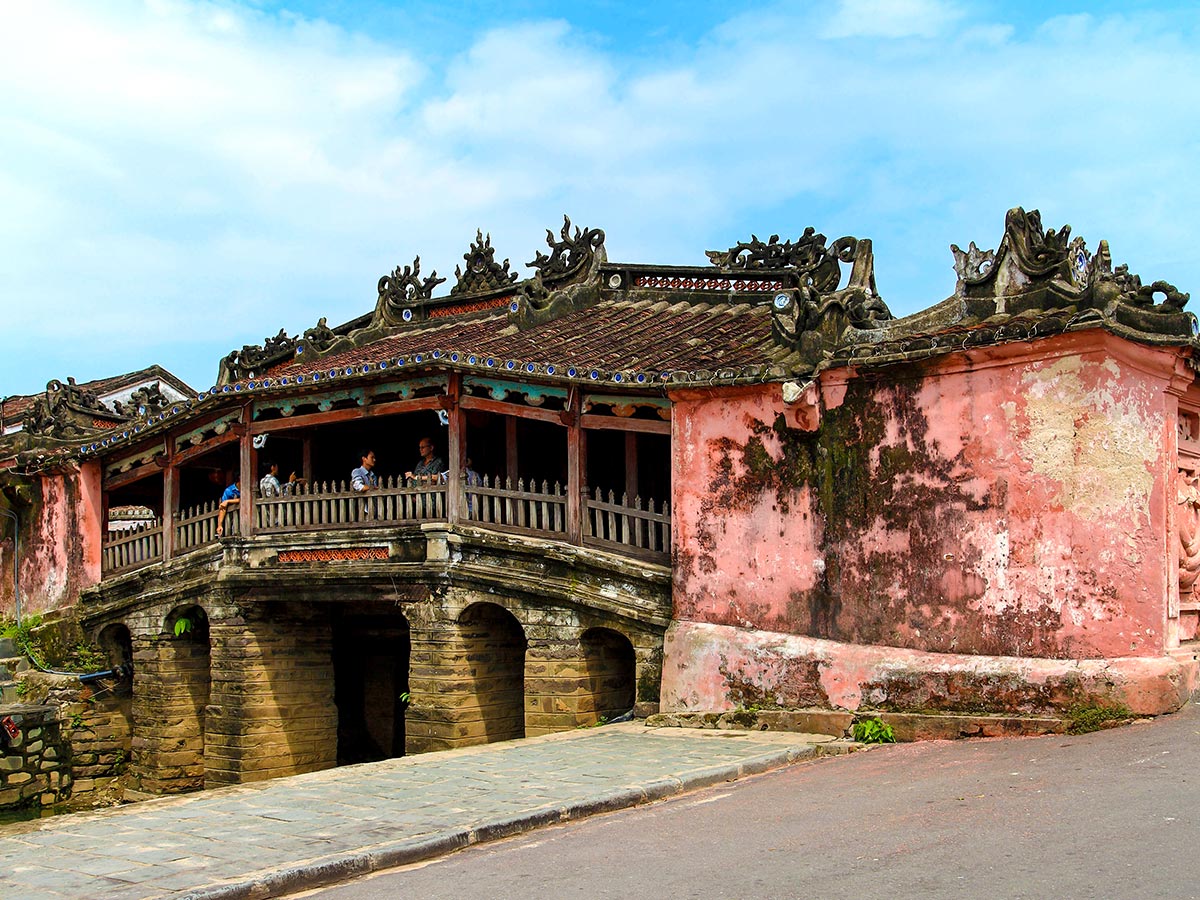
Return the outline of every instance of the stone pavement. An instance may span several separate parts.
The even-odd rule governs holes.
[[[634,805],[816,756],[827,735],[654,729],[631,723],[341,768],[310,774],[0,827],[0,896],[5,900],[184,898],[253,898],[270,897],[436,856],[473,844],[541,826]]]

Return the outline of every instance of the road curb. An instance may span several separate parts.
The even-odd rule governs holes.
[[[774,770],[803,760],[819,758],[814,746],[808,745],[769,751],[739,762],[696,769],[689,773],[618,788],[574,802],[481,821],[469,828],[459,828],[309,861],[266,873],[254,873],[238,880],[204,887],[178,896],[178,900],[261,900],[338,883],[374,872],[436,858],[467,847],[505,838],[544,827],[659,801],[678,794]]]

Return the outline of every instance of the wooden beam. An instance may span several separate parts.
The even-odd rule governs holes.
[[[473,409],[511,417],[531,419],[550,422],[557,425],[563,425],[561,411],[530,407],[479,397],[466,395],[461,397],[460,404],[464,409]]]
[[[258,434],[338,423],[372,417],[443,408],[442,394],[438,396],[395,401],[366,407],[336,410],[255,422],[249,425],[250,434]]]
[[[103,482],[103,490],[110,491],[140,480],[151,475],[158,475],[163,473],[163,469],[153,461],[136,467],[123,473],[106,477]]]
[[[208,453],[215,449],[240,438],[232,429],[225,433],[199,445],[189,447],[184,450],[178,450],[173,455],[169,455],[170,465],[179,466],[188,461]],[[174,437],[169,435],[168,440],[174,446]]]
[[[609,430],[670,435],[672,430],[670,421],[614,417],[589,414],[584,414],[580,417],[582,427],[586,429]]]

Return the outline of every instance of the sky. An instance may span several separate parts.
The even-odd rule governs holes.
[[[0,7],[0,395],[38,392],[52,379],[89,380],[160,364],[199,389],[213,384],[221,356],[284,330],[295,335],[325,316],[335,325],[374,309],[378,278],[414,258],[450,279],[479,227],[520,273],[567,213],[577,225],[603,228],[611,261],[707,265],[704,253],[758,235],[797,238],[809,224],[826,235],[873,239],[878,289],[896,316],[915,312],[946,298],[955,288],[950,243],[997,246],[1008,207],[1040,208],[1045,228],[1069,224],[1094,250],[1101,239],[1146,282],[1165,278],[1186,292],[1200,289],[1196,210],[1200,207],[1200,5],[1193,3],[868,0],[751,4],[595,0],[585,3],[107,0],[103,3],[7,0]]]

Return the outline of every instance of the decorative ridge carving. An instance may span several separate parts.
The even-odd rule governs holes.
[[[114,400],[113,407],[118,416],[129,418],[144,417],[161,413],[170,401],[161,393],[161,386],[158,381],[131,392],[130,400],[126,403]]]
[[[481,230],[477,228],[477,237],[463,257],[466,264],[465,271],[457,265],[455,271],[457,282],[450,291],[451,295],[483,293],[508,288],[518,279],[518,273],[509,271],[510,262],[506,258],[502,264],[495,263],[495,252],[491,244],[490,233],[485,238]]]
[[[564,213],[564,224],[560,232],[560,237],[557,241],[552,231],[547,229],[547,243],[551,250],[550,255],[535,251],[535,259],[526,264],[537,271],[535,277],[545,284],[551,284],[571,279],[595,260],[596,255],[601,252],[605,238],[604,230],[576,227],[573,236],[571,232],[571,220]]]
[[[560,315],[587,307],[600,300],[599,267],[607,261],[604,245],[605,233],[600,229],[572,227],[568,216],[564,214],[564,223],[557,241],[551,230],[547,229],[547,243],[551,251],[548,255],[537,251],[534,260],[526,264],[535,269],[533,277],[522,282],[509,306],[509,321],[521,329],[544,323]]]
[[[234,350],[221,360],[216,385],[221,386],[260,374],[268,367],[294,354],[300,338],[287,335],[286,330],[281,328],[277,335],[265,339],[263,345],[245,345],[239,350]]]
[[[384,276],[378,282],[378,300],[371,327],[399,325],[411,320],[412,314],[406,319],[403,314],[407,308],[424,301],[431,299],[433,289],[447,279],[438,277],[435,269],[428,278],[420,278],[420,259],[419,255],[414,258],[412,266],[397,267],[390,275]]]
[[[337,336],[335,332],[327,326],[327,317],[320,317],[316,325],[304,331],[301,339],[304,346],[312,348],[315,352],[320,353],[329,348],[333,343]]]
[[[1043,230],[1040,213],[1016,207],[1006,213],[1004,235],[996,250],[983,251],[972,241],[964,252],[958,245],[951,244],[957,278],[955,296],[962,299],[965,319],[983,321],[995,315],[1095,310],[1105,320],[1142,333],[1188,337],[1194,334],[1195,318],[1183,310],[1190,296],[1164,280],[1145,284],[1124,265],[1113,269],[1108,243],[1102,240],[1095,254],[1089,254],[1083,238],[1071,238],[1071,226]]]
[[[798,240],[780,242],[778,234],[773,234],[765,243],[752,234],[750,242],[741,242],[724,251],[704,251],[714,266],[725,269],[758,270],[795,269],[802,277],[802,281],[824,294],[837,290],[841,276],[840,264],[856,261],[859,240],[849,236],[839,238],[827,247],[825,234],[816,233],[810,225]]]
[[[26,434],[54,438],[71,438],[81,436],[96,430],[93,422],[96,417],[121,421],[128,420],[132,415],[108,409],[93,391],[80,387],[72,377],[68,377],[66,384],[56,379],[49,381],[44,393],[34,398],[22,421],[22,429]]]

